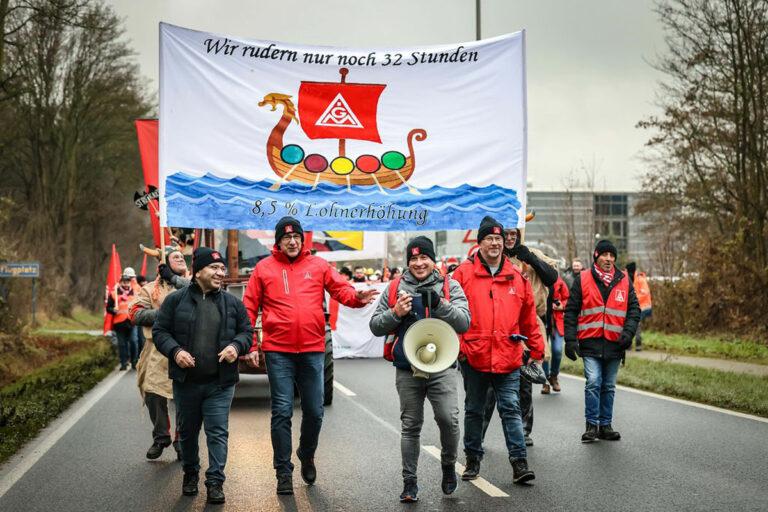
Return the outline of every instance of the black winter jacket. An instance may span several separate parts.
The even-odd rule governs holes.
[[[195,322],[196,300],[215,300],[221,317],[218,341],[218,349],[222,350],[231,344],[235,347],[239,356],[247,355],[252,343],[252,326],[242,301],[227,292],[219,291],[209,293],[202,299],[202,293],[198,285],[194,282],[188,286],[176,291],[167,296],[160,309],[152,330],[154,343],[157,349],[169,359],[169,378],[179,382],[185,382],[187,370],[178,366],[175,361],[175,355],[180,350],[190,350]],[[238,363],[236,359],[233,363],[219,362],[218,366],[219,384],[223,386],[237,383],[239,379]],[[192,287],[196,288],[197,294],[190,293]]]
[[[592,357],[606,359],[618,359],[623,358],[625,350],[630,346],[640,319],[640,310],[638,301],[631,280],[629,284],[629,296],[628,307],[624,325],[620,338],[617,342],[611,342],[601,338],[592,338],[581,340],[577,340],[577,325],[579,314],[582,308],[582,293],[580,281],[581,274],[576,276],[570,289],[570,294],[564,314],[564,337],[566,343],[578,343],[579,356],[584,357]],[[613,280],[608,287],[604,285],[593,268],[582,272],[591,271],[605,303],[613,287],[623,279],[627,279],[626,275],[617,269]]]

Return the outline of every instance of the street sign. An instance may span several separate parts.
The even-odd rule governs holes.
[[[40,262],[5,262],[0,264],[0,277],[36,278],[40,277]]]

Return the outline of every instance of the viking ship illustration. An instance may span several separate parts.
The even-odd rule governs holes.
[[[376,116],[379,98],[386,85],[378,84],[346,83],[347,68],[340,68],[341,82],[302,82],[299,91],[299,116],[289,94],[269,93],[258,103],[260,107],[271,106],[271,112],[282,106],[282,116],[271,132],[267,142],[267,157],[271,167],[280,179],[270,188],[277,191],[284,182],[293,180],[313,185],[314,190],[320,181],[341,185],[377,185],[382,192],[405,185],[411,193],[418,194],[418,190],[407,183],[414,171],[416,165],[413,142],[426,140],[427,135],[424,129],[411,129],[406,138],[408,156],[394,149],[377,155],[371,154],[357,155],[354,160],[346,155],[346,139],[363,140],[381,143],[376,122]],[[308,153],[298,144],[284,144],[284,133],[295,120],[309,139],[339,139],[338,155],[330,159],[323,155],[315,153]]]

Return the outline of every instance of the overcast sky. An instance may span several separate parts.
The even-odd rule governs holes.
[[[662,29],[651,0],[482,0],[482,38],[526,29],[527,34],[529,150],[528,177],[532,190],[562,190],[570,173],[582,177],[581,166],[595,167],[599,189],[639,191],[645,166],[639,158],[649,134],[634,127],[639,120],[658,112],[654,98],[661,75],[647,63],[666,51]],[[275,40],[300,44],[365,47],[390,47],[463,42],[475,40],[475,0],[107,0],[125,20],[126,34],[138,55],[138,61],[152,91],[157,91],[158,63],[158,22],[163,21],[190,28],[248,38]]]

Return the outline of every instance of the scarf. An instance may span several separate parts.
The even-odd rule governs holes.
[[[606,287],[608,287],[612,281],[614,277],[615,273],[615,267],[612,268],[610,272],[605,272],[600,269],[595,263],[593,267],[600,280],[603,282]]]

